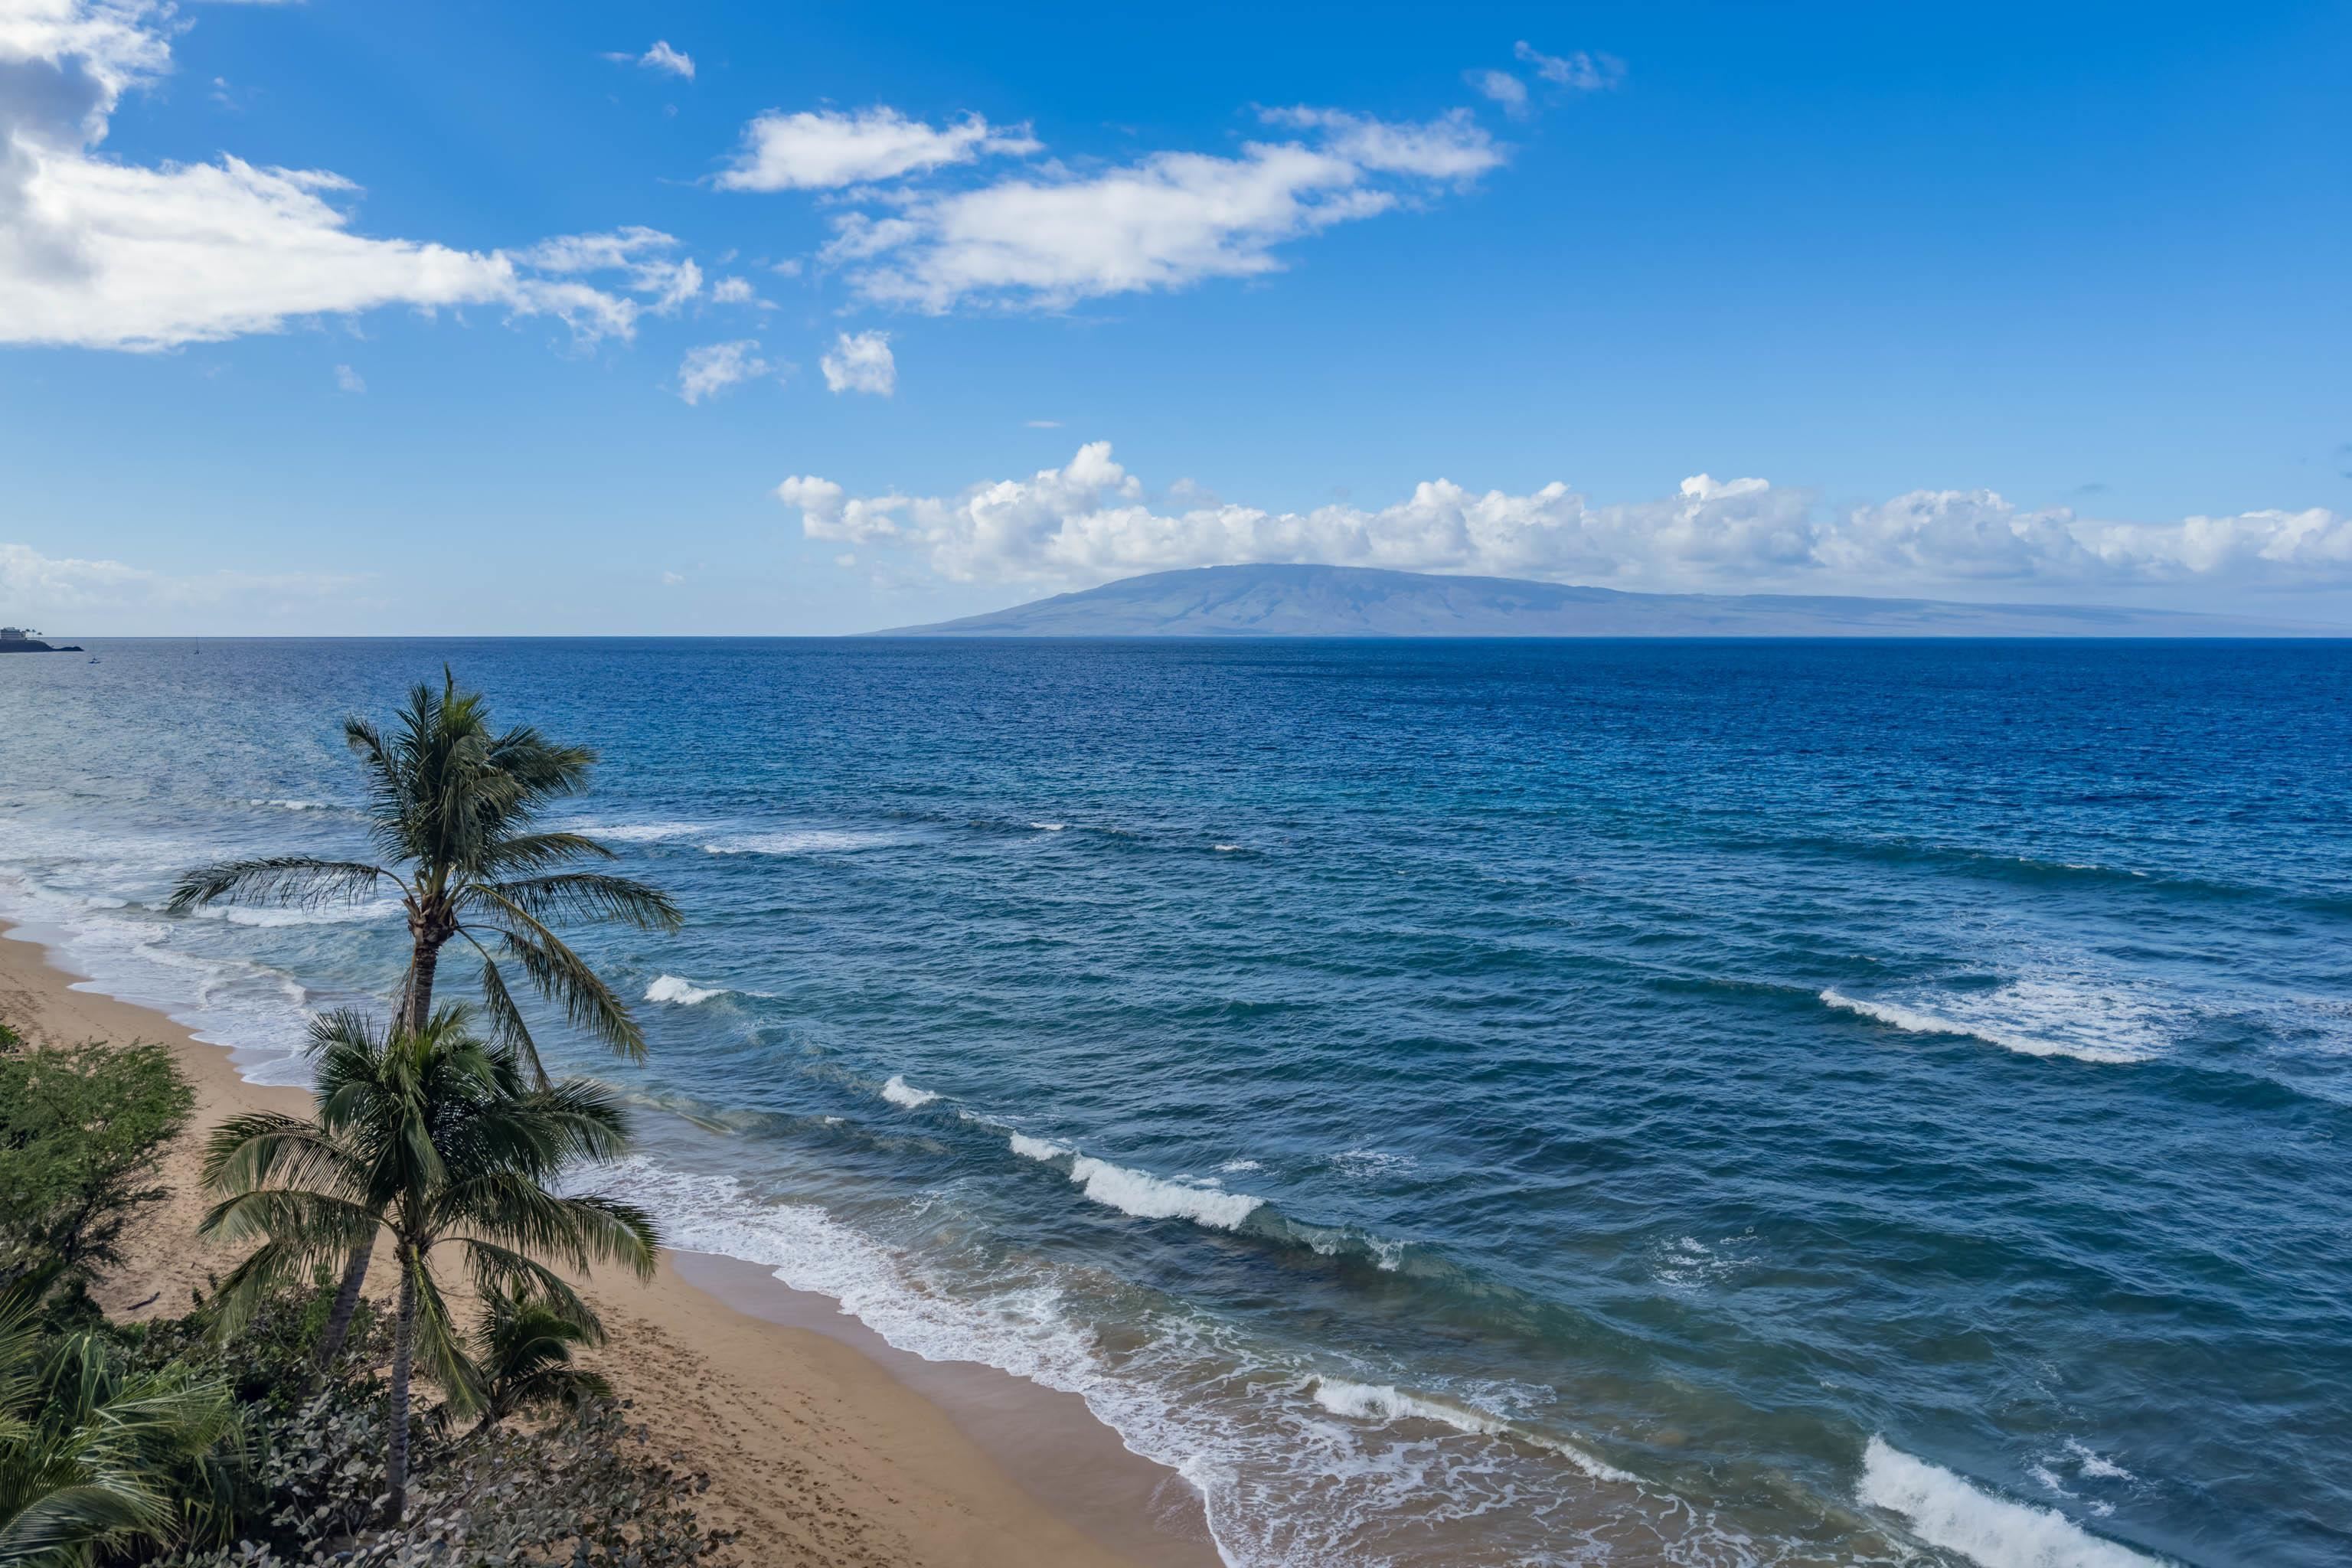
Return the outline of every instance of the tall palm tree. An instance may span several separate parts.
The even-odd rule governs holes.
[[[675,931],[682,917],[667,895],[638,880],[570,866],[615,858],[610,847],[578,833],[541,830],[537,820],[549,803],[583,789],[595,757],[589,749],[554,744],[529,725],[493,733],[483,695],[458,690],[447,669],[440,690],[420,682],[388,731],[354,715],[344,721],[345,738],[368,773],[370,836],[382,864],[288,855],[223,861],[190,870],[179,879],[166,907],[176,914],[215,903],[309,907],[361,900],[387,883],[400,892],[413,947],[395,1025],[416,1029],[429,1018],[442,950],[460,939],[479,956],[481,993],[493,1025],[545,1083],[537,1048],[499,962],[509,958],[535,989],[578,1026],[635,1060],[643,1057],[644,1037],[625,1004],[550,927],[569,920],[617,921],[649,930]]]
[[[543,1258],[577,1271],[609,1261],[650,1277],[658,1244],[650,1217],[634,1205],[597,1195],[562,1195],[549,1186],[572,1163],[614,1158],[627,1146],[625,1115],[611,1092],[587,1079],[533,1086],[514,1047],[475,1037],[467,1008],[441,1008],[422,1026],[380,1034],[353,1011],[325,1016],[314,1024],[318,1110],[312,1120],[254,1112],[227,1121],[211,1137],[205,1179],[223,1195],[199,1229],[258,1246],[223,1282],[213,1299],[216,1331],[233,1334],[272,1290],[381,1236],[389,1241],[400,1271],[388,1415],[386,1518],[398,1523],[405,1504],[412,1368],[422,1365],[457,1414],[481,1406],[481,1374],[467,1354],[436,1268],[436,1253],[459,1254],[477,1290],[487,1296],[526,1292],[565,1318],[593,1328],[594,1312]]]
[[[499,961],[504,956],[572,1023],[635,1060],[644,1055],[644,1036],[626,1005],[549,924],[572,919],[621,921],[642,929],[676,930],[681,915],[666,894],[638,880],[567,867],[614,858],[612,849],[582,834],[540,830],[537,818],[550,803],[583,788],[595,756],[584,748],[554,744],[528,725],[494,733],[483,696],[458,690],[447,668],[441,689],[419,683],[388,731],[355,716],[344,721],[345,738],[368,774],[372,842],[383,864],[296,855],[215,862],[184,874],[165,907],[177,913],[216,903],[308,907],[360,900],[387,883],[400,892],[413,946],[394,1026],[420,1030],[430,1016],[441,951],[460,939],[478,955],[482,997],[500,1037],[519,1051],[542,1086],[548,1082],[537,1048]],[[349,1256],[320,1349],[322,1368],[341,1352],[372,1258],[364,1246]]]
[[[84,1332],[53,1339],[42,1331],[39,1304],[58,1273],[55,1268],[20,1279],[0,1295],[0,1564],[77,1568],[92,1562],[100,1548],[142,1540],[160,1542],[198,1539],[229,1523],[232,1473],[242,1456],[237,1412],[228,1386],[176,1364],[148,1371],[125,1370],[100,1336]]]

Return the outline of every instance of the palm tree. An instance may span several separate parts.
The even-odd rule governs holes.
[[[547,1302],[502,1289],[484,1295],[485,1317],[476,1334],[474,1360],[480,1375],[480,1416],[476,1431],[486,1429],[524,1408],[551,1405],[574,1412],[594,1400],[611,1398],[612,1387],[601,1375],[572,1363],[574,1347],[602,1342],[601,1331]]]
[[[289,855],[218,862],[184,874],[165,907],[177,913],[216,903],[310,907],[361,899],[387,883],[400,892],[413,946],[394,1027],[420,1030],[430,1016],[441,950],[460,938],[478,953],[483,998],[500,1037],[518,1050],[543,1088],[549,1080],[499,960],[509,958],[541,995],[562,1007],[568,1020],[635,1060],[644,1057],[643,1035],[626,1005],[548,923],[572,919],[619,921],[643,929],[675,931],[682,917],[667,895],[636,879],[566,867],[614,858],[610,848],[579,833],[539,830],[536,820],[548,804],[583,788],[595,756],[584,748],[556,745],[527,725],[494,734],[483,696],[458,690],[447,668],[442,689],[418,683],[389,731],[356,716],[345,719],[344,736],[368,773],[371,838],[383,864]],[[350,1255],[319,1352],[322,1368],[340,1352],[356,1308],[372,1253],[362,1247]]]
[[[200,1378],[184,1365],[126,1373],[100,1336],[78,1332],[53,1343],[41,1329],[40,1302],[59,1271],[52,1269],[20,1279],[0,1296],[0,1564],[72,1568],[92,1562],[100,1548],[145,1540],[162,1542],[195,1538],[229,1521],[233,1468],[241,1457],[237,1411],[226,1384]]]
[[[441,1008],[422,1026],[379,1034],[355,1012],[330,1014],[313,1024],[318,1111],[313,1119],[249,1112],[216,1129],[206,1153],[205,1181],[224,1195],[199,1229],[258,1246],[223,1282],[213,1300],[216,1332],[233,1334],[273,1290],[383,1236],[400,1268],[388,1415],[386,1517],[396,1524],[404,1511],[412,1368],[421,1365],[460,1415],[482,1406],[482,1376],[466,1352],[436,1268],[436,1253],[457,1252],[483,1296],[525,1291],[560,1315],[593,1329],[594,1312],[541,1258],[576,1271],[614,1261],[650,1277],[658,1243],[649,1216],[633,1205],[601,1196],[562,1195],[549,1186],[573,1162],[614,1158],[627,1146],[625,1118],[615,1096],[583,1079],[533,1087],[512,1045],[486,1043],[470,1033],[467,1008]]]
[[[585,748],[556,745],[528,725],[494,734],[482,694],[458,691],[446,669],[442,689],[417,684],[390,732],[357,716],[345,719],[344,737],[368,773],[371,837],[383,864],[290,855],[224,861],[193,869],[181,877],[165,908],[178,914],[215,903],[308,907],[360,900],[387,882],[400,892],[413,946],[395,1026],[420,1029],[430,1016],[441,950],[460,938],[478,954],[484,1000],[495,1027],[545,1082],[537,1048],[498,961],[508,957],[541,995],[562,1008],[567,1019],[635,1060],[644,1056],[643,1034],[625,1004],[548,923],[583,919],[673,931],[682,918],[666,893],[633,879],[563,867],[615,858],[610,847],[578,833],[539,830],[536,820],[549,803],[583,789],[595,754]]]

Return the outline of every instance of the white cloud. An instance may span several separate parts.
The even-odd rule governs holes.
[[[1564,57],[1549,56],[1537,50],[1523,39],[1515,45],[1515,58],[1534,68],[1538,76],[1548,82],[1580,92],[1612,89],[1625,77],[1625,62],[1609,54],[1575,51]]]
[[[624,61],[631,61],[647,68],[667,72],[689,81],[694,79],[696,73],[695,63],[689,56],[674,48],[664,40],[656,40],[643,55],[635,57],[622,55],[607,57]]]
[[[793,189],[828,189],[898,177],[974,160],[984,153],[1024,154],[1039,149],[1024,128],[992,128],[978,114],[939,129],[883,105],[853,113],[828,110],[788,114],[772,110],[746,125],[735,163],[717,176],[716,183],[724,189],[767,192]]]
[[[852,287],[868,301],[943,311],[963,301],[1054,310],[1090,297],[1184,287],[1210,278],[1255,276],[1279,269],[1276,246],[1336,225],[1388,210],[1433,182],[1465,183],[1501,163],[1505,152],[1462,110],[1420,124],[1398,124],[1339,110],[1296,108],[1263,111],[1267,123],[1309,133],[1300,140],[1246,143],[1237,157],[1161,152],[1123,167],[1082,175],[1055,172],[935,195],[898,194],[887,216],[853,211],[840,216],[823,258],[849,268]]]
[[[123,624],[150,629],[157,614],[191,609],[224,609],[257,619],[277,619],[284,610],[302,611],[317,601],[348,593],[360,580],[354,577],[315,574],[257,574],[229,570],[181,577],[132,566],[119,561],[47,556],[23,543],[0,542],[0,601],[10,605],[12,617],[68,636]]]
[[[1057,429],[1063,426],[1063,421],[1049,419],[1032,419],[1025,422],[1027,427],[1037,429]]]
[[[754,288],[747,279],[738,277],[728,277],[720,279],[711,287],[710,298],[714,303],[730,304],[759,302]]]
[[[628,335],[643,304],[574,279],[551,279],[525,257],[354,234],[341,205],[358,187],[331,172],[257,166],[225,153],[214,163],[142,165],[98,153],[119,98],[170,68],[170,9],[138,0],[7,0],[0,8],[0,342],[146,350],[278,330],[294,318],[405,305],[425,310],[488,304],[517,315],[554,315],[583,336]]]
[[[768,374],[773,367],[757,355],[760,345],[756,340],[740,340],[699,346],[686,353],[678,371],[678,395],[688,405],[697,405],[732,385]]]
[[[1828,510],[1807,492],[1752,479],[1689,478],[1669,498],[1599,505],[1556,481],[1528,494],[1474,492],[1444,479],[1420,483],[1408,499],[1375,510],[1347,505],[1280,512],[1171,492],[1169,506],[1150,505],[1141,485],[1100,441],[1082,447],[1066,468],[972,486],[955,497],[851,496],[837,483],[804,476],[778,487],[778,500],[799,510],[807,536],[912,552],[944,578],[1087,584],[1147,571],[1234,563],[1305,562],[1538,578],[1648,590],[1790,588],[1814,592],[1915,591],[1965,584],[2068,590],[2223,579],[2262,586],[2352,585],[2352,519],[2326,510],[2266,510],[2151,525],[2084,520],[2066,509],[2021,510],[1992,491],[1916,491],[1878,504]]]
[[[1509,72],[1495,69],[1475,69],[1465,73],[1465,80],[1480,94],[1499,105],[1514,118],[1522,117],[1528,113],[1528,95],[1525,83]]]
[[[823,355],[819,363],[828,389],[833,393],[854,392],[890,396],[895,391],[896,368],[887,331],[867,331],[856,333],[840,332],[834,350]]]
[[[366,390],[365,381],[350,364],[338,364],[334,368],[334,379],[339,389],[347,394],[364,394]]]

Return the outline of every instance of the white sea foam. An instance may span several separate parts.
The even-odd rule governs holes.
[[[694,836],[709,830],[705,825],[676,822],[609,825],[598,824],[568,825],[563,830],[597,839],[626,843],[656,842]]]
[[[1012,1152],[1024,1158],[1043,1162],[1070,1154],[1073,1151],[1056,1142],[1015,1132],[1010,1135],[1009,1142]]]
[[[1212,845],[1213,851],[1221,852],[1236,852],[1243,848],[1242,845],[1231,843],[1216,843]]]
[[[723,994],[723,988],[702,988],[681,977],[663,973],[648,985],[642,998],[646,1002],[692,1006]]]
[[[850,852],[898,842],[892,835],[874,832],[834,829],[793,829],[732,836],[716,839],[703,846],[712,855],[754,855],[783,857],[809,854]]]
[[[2047,980],[2021,980],[1982,993],[1946,993],[1924,999],[1856,998],[1830,988],[1819,994],[1822,1003],[1912,1033],[1972,1037],[2021,1054],[2042,1057],[2063,1056],[2092,1062],[2120,1064],[2143,1061],[2161,1053],[2168,1038],[2163,1010],[2136,997],[2095,987]]]
[[[1027,824],[1031,828],[1038,831],[1056,833],[1065,831],[1067,824],[1059,822],[1046,822],[1039,821]]]
[[[2153,1568],[2158,1560],[2089,1534],[2055,1510],[2014,1501],[1982,1490],[1954,1473],[1905,1453],[1874,1435],[1866,1445],[1864,1473],[1856,1489],[1859,1502],[1903,1516],[1919,1540],[1963,1555],[1985,1568]]]
[[[882,1097],[890,1102],[906,1109],[918,1109],[940,1098],[937,1092],[920,1089],[908,1084],[903,1075],[893,1075],[885,1084],[881,1091]]]
[[[325,811],[336,809],[334,803],[311,799],[284,798],[254,798],[247,801],[248,805],[296,812]]]
[[[1370,1179],[1411,1169],[1418,1163],[1412,1155],[1358,1147],[1328,1156],[1328,1163],[1341,1173],[1352,1179]]]
[[[1383,1424],[1402,1418],[1436,1422],[1461,1432],[1493,1436],[1508,1436],[1560,1455],[1593,1479],[1631,1482],[1636,1478],[1595,1458],[1574,1445],[1526,1431],[1485,1410],[1445,1400],[1402,1392],[1394,1387],[1325,1377],[1317,1383],[1314,1393],[1315,1403],[1336,1415]]]
[[[1224,1163],[1217,1168],[1222,1172],[1227,1173],[1243,1173],[1263,1170],[1262,1163],[1255,1159],[1238,1158]]]
[[[1089,1199],[1134,1216],[1147,1218],[1184,1218],[1208,1228],[1231,1231],[1240,1226],[1265,1201],[1253,1195],[1190,1186],[1084,1155],[1075,1158],[1070,1175]]]
[[[2075,1460],[2081,1476],[2096,1479],[2131,1480],[2137,1479],[2129,1470],[2101,1456],[2077,1439],[2068,1438],[2064,1445],[2065,1450]]]

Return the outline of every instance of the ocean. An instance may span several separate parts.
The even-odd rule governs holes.
[[[156,912],[175,870],[225,854],[360,849],[359,780],[338,728],[450,664],[496,710],[602,752],[594,790],[562,812],[688,911],[678,935],[583,931],[578,942],[639,1006],[652,1051],[639,1068],[550,1029],[554,1061],[621,1084],[641,1106],[642,1153],[595,1179],[655,1207],[675,1244],[756,1261],[926,1357],[978,1361],[1079,1395],[1133,1449],[1184,1476],[1233,1565],[1979,1563],[1987,1568],[2342,1564],[2352,1550],[2352,647],[2334,643],[985,643],[864,640],[99,641],[94,655],[0,661],[0,915],[34,925],[104,989],[187,1020],[258,1079],[296,1081],[308,1010],[383,1002],[405,952],[395,910]]]

